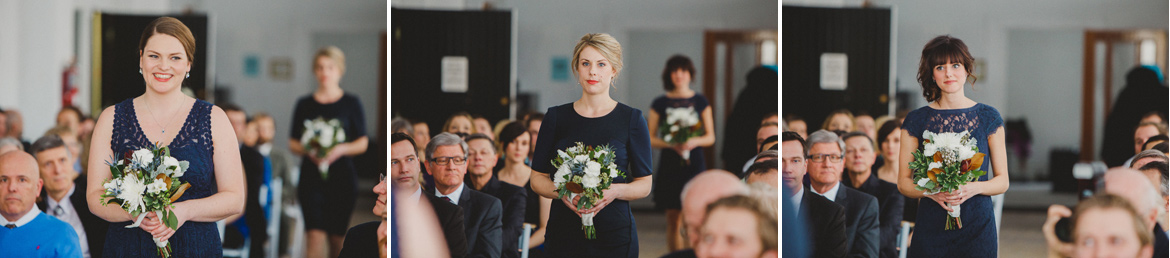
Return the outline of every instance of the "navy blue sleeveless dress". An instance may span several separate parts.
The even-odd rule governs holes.
[[[662,149],[656,175],[654,179],[653,199],[657,208],[662,209],[681,209],[681,202],[680,198],[682,187],[692,178],[706,168],[703,147],[697,147],[690,151],[689,161],[684,160],[680,154],[669,148]],[[666,108],[692,107],[700,116],[700,122],[702,113],[709,105],[708,100],[700,94],[695,94],[690,98],[679,99],[660,96],[652,102],[651,107],[659,116],[661,121],[650,121],[659,124],[659,128],[665,126],[667,115]],[[650,132],[655,135],[659,132]]]
[[[986,195],[977,195],[961,204],[961,215],[962,229],[945,231],[946,211],[931,199],[923,197],[918,208],[916,227],[908,252],[908,257],[997,257],[997,235],[991,197]],[[997,109],[981,103],[971,107],[960,109],[939,110],[926,106],[910,112],[905,119],[902,128],[907,130],[910,136],[918,138],[919,149],[922,150],[922,136],[925,130],[937,133],[970,131],[971,137],[978,140],[977,145],[980,152],[986,155],[981,170],[989,172],[976,180],[985,182],[991,178],[991,161],[987,137],[995,132],[1004,123]]]
[[[191,187],[179,198],[177,202],[208,197],[218,192],[213,163],[213,150],[210,116],[212,104],[198,99],[187,116],[181,129],[169,145],[171,154],[175,159],[189,161],[189,167],[181,180],[190,183]],[[222,257],[222,245],[217,226],[214,222],[201,222],[187,221],[179,228],[169,240],[172,245],[172,257]],[[119,222],[109,225],[103,257],[158,257],[151,235],[140,228],[124,228],[133,222]],[[151,146],[154,143],[143,134],[136,115],[132,98],[115,105],[113,128],[110,145],[114,154],[124,153]]]
[[[570,103],[549,108],[543,121],[535,148],[532,168],[536,171],[551,174],[557,170],[549,163],[558,150],[564,150],[580,142],[587,146],[599,146],[607,144],[612,147],[616,156],[615,163],[627,176],[615,178],[613,183],[627,183],[638,177],[651,176],[651,152],[647,124],[640,110],[621,103],[610,113],[601,117],[589,118],[579,115]],[[596,214],[594,221],[597,239],[587,240],[581,226],[581,219],[560,200],[552,200],[546,234],[545,250],[548,257],[638,257],[638,240],[635,222],[627,200],[615,200]]]

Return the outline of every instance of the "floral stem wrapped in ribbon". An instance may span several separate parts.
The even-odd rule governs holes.
[[[304,121],[304,131],[300,139],[301,144],[313,155],[319,159],[324,158],[332,148],[346,140],[346,135],[344,130],[341,126],[340,121],[336,118],[328,120],[318,116],[318,118]],[[328,175],[329,163],[324,161],[318,162],[318,167],[323,179],[327,179]]]
[[[584,146],[581,142],[577,142],[575,146],[566,149],[557,151],[558,155],[551,162],[557,170],[552,178],[559,198],[564,198],[567,194],[571,198],[581,197],[576,204],[578,210],[590,209],[599,201],[604,198],[602,191],[609,188],[614,178],[626,175],[615,165],[615,155],[611,147],[607,145],[598,147]],[[597,239],[593,219],[595,213],[581,215],[582,223],[582,228],[585,232],[587,239]]]
[[[985,154],[979,152],[976,139],[971,138],[968,131],[956,133],[935,133],[928,131],[923,132],[923,148],[912,153],[914,159],[909,163],[909,167],[913,172],[913,179],[917,190],[923,191],[926,196],[946,192],[951,192],[987,173],[980,169],[984,160]],[[949,212],[944,230],[962,229],[960,205],[948,205],[953,211]]]
[[[676,108],[668,107],[665,111],[665,115],[658,130],[661,138],[669,144],[680,144],[684,143],[691,138],[702,136],[705,132],[698,113],[693,107],[680,107]],[[685,161],[689,161],[689,152],[678,153]]]
[[[133,224],[125,227],[130,228],[138,227],[147,214],[152,212],[156,214],[167,227],[177,230],[178,222],[175,213],[171,210],[173,202],[180,198],[190,185],[179,180],[187,170],[189,165],[188,161],[180,161],[170,155],[169,147],[158,147],[156,143],[151,147],[125,153],[123,159],[112,158],[107,164],[110,168],[112,178],[105,180],[103,186],[105,190],[101,197],[101,205],[115,203],[136,218]],[[169,241],[164,241],[154,238],[159,256],[164,257],[169,257],[172,250]]]

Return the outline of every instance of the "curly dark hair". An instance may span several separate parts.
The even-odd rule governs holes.
[[[975,67],[974,60],[967,47],[962,40],[946,35],[942,35],[930,40],[925,46],[922,52],[917,76],[917,80],[920,84],[923,90],[923,95],[928,102],[933,102],[937,100],[941,97],[941,91],[933,77],[932,69],[937,66],[950,62],[962,64],[971,80],[973,86],[977,78],[973,74]]]

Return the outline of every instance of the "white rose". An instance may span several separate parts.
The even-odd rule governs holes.
[[[154,182],[148,185],[147,186],[147,192],[153,194],[160,192],[166,189],[166,183],[161,180],[155,180]]]
[[[335,142],[340,143],[345,142],[346,138],[346,134],[344,130],[337,130],[335,136]]]
[[[588,157],[584,155],[578,155],[574,158],[577,163],[584,163],[588,161],[589,161]]]
[[[334,141],[333,137],[329,137],[334,135],[335,130],[331,127],[325,127],[321,129],[319,137],[317,139],[320,145],[324,147],[329,147],[333,145]]]
[[[614,164],[610,164],[609,167],[609,174],[611,177],[612,178],[616,178],[618,175],[618,169],[616,165]]]
[[[300,141],[303,146],[304,147],[308,147],[308,145],[312,139],[314,131],[310,128],[306,127],[304,132],[301,137]]]
[[[173,178],[177,178],[182,177],[187,169],[189,163],[186,161],[178,161],[178,166],[172,174],[171,177]]]
[[[132,156],[133,162],[137,163],[143,166],[147,166],[153,161],[154,157],[153,153],[147,149],[141,149],[133,152]]]
[[[581,182],[585,188],[594,188],[598,187],[601,182],[601,178],[597,176],[593,176],[587,175],[586,176],[582,178]]]
[[[562,165],[562,166],[558,168],[557,172],[554,175],[553,181],[557,186],[559,189],[566,181],[565,176],[571,174],[567,165]]]
[[[163,157],[161,167],[164,169],[161,171],[170,176],[174,177],[174,174],[182,169],[181,168],[178,160],[172,157],[166,156],[168,157]]]
[[[605,156],[608,152],[604,150],[603,150],[596,152],[594,156],[596,157],[594,158],[600,159]]]
[[[596,177],[600,176],[601,164],[594,161],[588,161],[585,166],[585,172],[586,176],[589,176]]]

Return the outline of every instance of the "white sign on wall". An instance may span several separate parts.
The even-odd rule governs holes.
[[[441,90],[446,93],[466,93],[468,89],[468,59],[464,56],[444,56],[441,60]]]
[[[820,85],[822,90],[845,90],[847,85],[847,72],[848,64],[847,55],[843,53],[822,53],[820,60],[821,64],[820,69]]]

